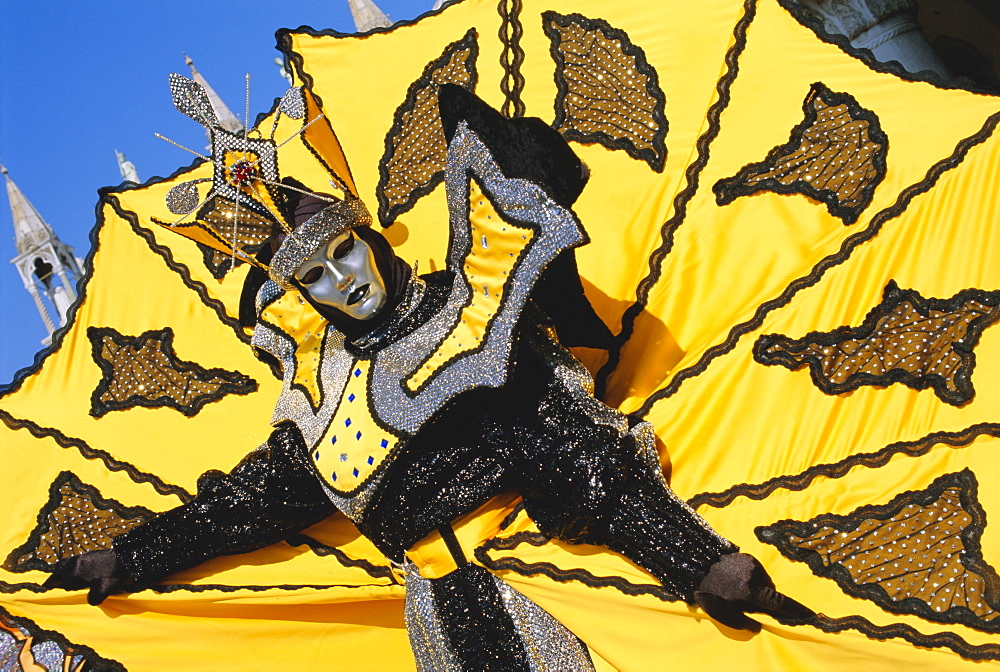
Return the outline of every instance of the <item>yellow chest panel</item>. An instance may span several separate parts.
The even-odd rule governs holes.
[[[319,473],[329,486],[340,493],[349,494],[365,481],[395,448],[399,438],[380,425],[372,415],[369,403],[369,377],[371,362],[367,360],[358,360],[351,368],[348,381],[343,390],[337,409],[327,430],[311,452],[311,457]]]

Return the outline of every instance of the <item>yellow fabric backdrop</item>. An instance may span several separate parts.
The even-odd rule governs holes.
[[[817,389],[806,372],[754,362],[752,346],[762,333],[794,337],[861,323],[891,280],[928,298],[949,298],[964,288],[1000,289],[1000,236],[995,231],[1000,141],[993,132],[1000,99],[875,72],[798,23],[776,0],[610,3],[593,0],[524,0],[519,6],[526,114],[552,122],[557,91],[542,11],[602,19],[643,50],[665,97],[667,159],[662,171],[599,144],[573,144],[593,175],[576,208],[593,242],[577,252],[585,289],[600,315],[617,334],[664,235],[671,242],[604,394],[608,403],[643,414],[656,428],[677,494],[694,500],[714,527],[763,561],[782,590],[835,621],[857,616],[882,629],[882,642],[853,627],[830,633],[813,626],[788,627],[769,619],[757,636],[726,630],[686,604],[659,600],[651,577],[613,553],[553,543],[487,551],[491,561],[513,560],[627,580],[641,595],[510,568],[498,570],[504,578],[557,617],[589,645],[599,669],[881,669],[946,670],[1000,659],[998,635],[885,611],[756,540],[754,527],[887,503],[903,491],[924,489],[939,475],[970,468],[979,480],[978,500],[990,521],[1000,514],[1000,496],[991,481],[997,471],[1000,329],[986,329],[976,350],[975,399],[959,408],[899,384],[830,396]],[[176,219],[163,203],[172,185],[211,174],[203,165],[154,184],[103,195],[85,296],[52,354],[0,399],[0,485],[7,496],[0,551],[5,556],[28,540],[56,476],[67,469],[106,498],[159,512],[177,505],[207,469],[228,469],[264,439],[280,384],[252,354],[234,320],[246,266],[216,281],[194,243],[152,223]],[[402,589],[386,574],[281,543],[257,553],[216,560],[169,579],[174,589],[109,598],[100,608],[87,607],[83,593],[38,590],[45,573],[0,570],[1,612],[135,670],[407,669],[413,665],[402,620]],[[466,0],[411,24],[361,37],[292,33],[286,37],[299,76],[311,84],[344,147],[359,193],[373,212],[385,137],[409,87],[446,46],[476,28],[478,94],[496,107],[503,105],[501,19],[495,0]],[[812,198],[764,192],[719,206],[711,187],[785,142],[803,118],[802,104],[814,81],[850,96],[876,116],[889,141],[885,178],[855,224],[847,226]],[[136,408],[90,416],[91,395],[103,376],[91,354],[88,326],[109,327],[129,336],[170,326],[178,358],[249,375],[259,384],[254,394],[225,396],[190,418],[171,408]],[[441,268],[447,239],[446,205],[440,185],[385,231],[401,255],[426,271]],[[384,569],[385,563],[342,517],[309,531],[317,538]],[[303,144],[293,141],[279,151],[281,171],[321,190],[326,176]],[[851,457],[976,427],[959,440],[927,439],[926,449],[858,465]],[[985,562],[1000,563],[1000,537],[987,525],[981,542]],[[583,351],[585,362],[597,373],[607,357]],[[503,536],[534,531],[523,516]],[[291,135],[295,124],[284,118],[276,137]],[[902,632],[947,638],[907,640]]]

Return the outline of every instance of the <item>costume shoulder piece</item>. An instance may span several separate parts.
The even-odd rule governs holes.
[[[481,136],[465,119],[458,124],[450,143],[445,177],[451,224],[448,265],[456,278],[446,305],[417,331],[377,354],[373,368],[371,397],[377,414],[391,425],[411,434],[450,397],[476,386],[500,386],[505,382],[514,326],[541,272],[561,251],[582,244],[587,239],[573,212],[557,203],[541,186],[525,179],[507,177]]]

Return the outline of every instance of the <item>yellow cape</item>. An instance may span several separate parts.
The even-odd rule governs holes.
[[[860,329],[890,283],[945,304],[965,289],[1000,290],[998,99],[876,71],[801,25],[777,0],[681,2],[501,1],[466,0],[407,24],[361,36],[290,31],[282,36],[299,80],[312,88],[344,147],[360,197],[397,221],[385,232],[400,254],[426,271],[442,268],[448,226],[442,187],[401,186],[379,171],[399,158],[385,147],[407,142],[407,110],[422,104],[410,86],[446,67],[495,107],[555,121],[590,167],[592,179],[575,207],[593,242],[577,252],[587,296],[623,345],[610,366],[602,352],[579,352],[604,387],[604,400],[654,423],[674,487],[722,534],[762,560],[781,590],[825,615],[816,626],[789,627],[768,619],[758,635],[729,631],[686,604],[661,600],[651,577],[609,551],[540,541],[524,517],[482,550],[481,559],[588,643],[598,669],[923,669],[946,670],[1000,659],[994,563],[1000,563],[1000,539],[985,522],[1000,514],[1000,494],[992,485],[1000,442],[1000,329],[980,328],[963,372],[973,393],[950,403],[934,388],[892,374],[835,394],[822,390],[804,363],[794,371],[754,356],[760,336],[777,333],[791,342],[844,327]],[[83,653],[118,662],[128,669],[408,669],[412,664],[402,618],[402,590],[377,553],[341,516],[310,532],[338,553],[280,544],[249,555],[217,559],[170,579],[167,589],[109,598],[99,609],[87,606],[83,592],[41,591],[41,543],[85,550],[93,541],[46,538],[47,512],[73,497],[160,512],[194,494],[198,475],[209,469],[228,469],[264,439],[280,382],[253,356],[235,319],[246,265],[217,281],[196,244],[154,224],[175,219],[163,202],[170,187],[212,172],[200,164],[159,182],[103,192],[82,299],[45,359],[15,380],[0,399],[0,484],[6,497],[0,547],[8,561],[0,571],[0,642],[52,639],[77,663]],[[876,527],[914,512],[945,511],[956,556],[919,573],[922,591],[885,582],[882,596],[864,580],[843,579],[846,566],[866,559],[852,530]],[[168,361],[224,394],[208,403],[121,405],[96,358],[93,326],[133,339],[170,327],[172,357],[146,359],[134,381]],[[852,201],[841,193],[836,207],[802,185],[824,160],[796,155],[816,85],[849,98],[847,126],[864,121],[864,132],[838,141],[878,144],[879,157],[861,160],[870,188]],[[316,183],[326,175],[307,145],[293,141],[278,151],[282,173]],[[621,138],[587,120],[611,89],[625,97],[611,111],[628,112]],[[932,552],[901,536],[877,550],[888,565]],[[838,529],[820,543],[778,521],[809,522],[828,513],[812,529]],[[251,377],[256,391],[233,391],[204,371]],[[969,614],[951,622],[934,613],[942,589],[948,607],[962,600]],[[945,489],[938,477],[967,470],[976,478]],[[799,169],[797,194],[774,186]],[[740,191],[723,205],[716,191],[727,183]]]

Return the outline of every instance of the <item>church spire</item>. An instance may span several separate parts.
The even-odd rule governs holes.
[[[237,116],[233,114],[218,95],[212,88],[207,81],[195,67],[192,59],[186,54],[184,54],[186,64],[190,67],[192,74],[192,78],[203,87],[215,112],[220,125],[225,130],[234,133],[238,133],[244,130],[244,125]]]
[[[133,182],[137,184],[141,183],[141,182],[134,164],[126,158],[125,154],[115,149],[115,152],[119,168],[122,179]]]
[[[54,330],[65,323],[68,309],[77,298],[75,287],[81,273],[78,262],[69,246],[61,242],[50,227],[10,177],[6,168],[0,164],[0,172],[4,177],[15,233],[15,244],[18,254],[12,261],[19,273],[26,289],[32,297],[49,334],[43,343],[47,345]]]
[[[347,0],[355,23],[357,32],[367,32],[376,28],[389,27],[393,24],[388,18],[375,4],[372,0]]]
[[[7,168],[0,163],[0,172],[5,178],[8,200],[11,210],[15,233],[15,244],[17,252],[21,254],[42,244],[49,239],[54,237],[53,231],[9,176]]]

